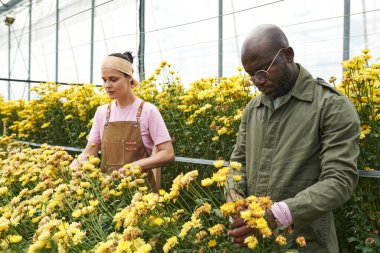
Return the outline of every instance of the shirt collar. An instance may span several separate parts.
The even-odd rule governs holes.
[[[297,63],[298,66],[300,70],[296,82],[294,86],[290,92],[291,95],[299,99],[300,100],[311,102],[313,100],[314,92],[314,80],[311,74],[301,65]]]

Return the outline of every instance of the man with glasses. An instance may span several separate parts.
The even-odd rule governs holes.
[[[321,79],[314,79],[302,65],[294,62],[294,52],[282,30],[275,25],[261,25],[252,31],[243,43],[241,57],[244,69],[250,75],[252,82],[262,94],[256,97],[246,106],[242,119],[235,147],[230,160],[242,163],[242,168],[236,172],[244,178],[236,184],[231,177],[229,185],[235,185],[237,190],[233,196],[239,198],[251,195],[262,196],[271,196],[274,203],[267,215],[272,222],[273,229],[277,226],[291,226],[294,230],[293,237],[305,236],[307,246],[299,250],[303,252],[339,252],[332,211],[341,205],[350,198],[358,182],[357,161],[359,153],[358,141],[360,134],[360,122],[354,107],[349,100]],[[236,216],[232,218],[230,234],[232,241],[242,246],[245,246],[244,239],[253,232],[245,223],[243,219]]]

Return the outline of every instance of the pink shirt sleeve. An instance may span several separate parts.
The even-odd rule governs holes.
[[[99,125],[101,124],[101,117],[100,108],[99,106],[95,113],[93,120],[92,126],[90,132],[88,142],[92,143],[101,144],[101,133],[100,128],[104,126]]]
[[[165,142],[170,141],[171,141],[171,138],[169,134],[168,130],[164,121],[161,114],[156,106],[152,106],[151,112],[148,118],[149,130],[150,135],[153,141],[154,145],[158,145]]]
[[[163,119],[157,107],[147,102],[144,105],[144,106],[140,121],[142,138],[149,154],[151,154],[153,147],[160,144],[171,140],[171,138],[167,128]]]
[[[271,208],[271,210],[274,216],[280,224],[284,226],[288,226],[292,225],[293,221],[292,220],[292,216],[289,208],[285,202],[274,202]]]

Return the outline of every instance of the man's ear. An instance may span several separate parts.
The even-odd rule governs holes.
[[[289,47],[284,50],[285,58],[287,62],[294,62],[294,52],[292,48],[293,47]]]

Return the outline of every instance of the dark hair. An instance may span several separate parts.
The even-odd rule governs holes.
[[[113,56],[121,58],[126,60],[132,64],[133,64],[133,62],[134,56],[132,56],[132,52],[128,51],[126,52],[122,53],[124,54],[120,53],[113,53],[108,56]]]

